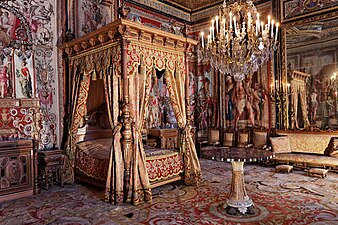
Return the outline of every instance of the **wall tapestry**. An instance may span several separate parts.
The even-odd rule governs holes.
[[[77,17],[75,21],[77,21],[77,36],[79,37],[89,33],[104,26],[112,21],[113,7],[113,1],[107,0],[78,0],[77,4],[74,4],[78,7],[76,12]]]
[[[214,84],[214,80],[213,69],[209,66],[211,65],[200,65],[201,67],[198,74],[197,75],[197,91],[196,96],[198,100],[196,101],[197,119],[198,129],[201,130],[207,130],[209,126],[210,127],[212,126],[213,108],[214,104],[212,83],[213,84]]]

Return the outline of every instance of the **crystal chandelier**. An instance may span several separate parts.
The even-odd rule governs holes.
[[[224,1],[219,10],[219,15],[212,20],[209,34],[207,36],[201,31],[201,47],[199,51],[200,58],[210,60],[211,66],[214,67],[223,74],[228,74],[233,75],[236,81],[240,81],[244,79],[245,75],[250,75],[257,71],[260,66],[269,59],[273,51],[277,49],[277,40],[279,23],[274,21],[269,14],[267,24],[260,20],[260,15],[257,11],[252,1],[243,1],[236,2],[230,5],[226,5],[226,0]]]

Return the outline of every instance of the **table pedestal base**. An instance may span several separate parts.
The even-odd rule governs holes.
[[[230,193],[225,205],[224,205],[227,213],[233,215],[237,214],[239,212],[243,214],[254,214],[253,206],[253,202],[251,198],[247,195],[245,188],[244,179],[244,171],[243,166],[244,162],[240,162],[234,161],[232,163],[232,180]]]

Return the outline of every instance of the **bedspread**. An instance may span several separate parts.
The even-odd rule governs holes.
[[[94,140],[81,142],[77,144],[75,164],[76,168],[88,176],[100,180],[106,180],[108,171],[109,161],[109,156],[110,148],[112,143],[112,139],[96,139]]]
[[[109,156],[110,148],[112,144],[112,139],[108,138],[103,139],[98,139],[87,141],[79,142],[77,145],[75,165],[77,169],[88,176],[100,180],[105,181],[107,176],[109,163]],[[183,161],[182,156],[177,149],[145,148],[146,160],[146,166],[150,182],[159,180],[166,179],[176,176],[183,172]]]

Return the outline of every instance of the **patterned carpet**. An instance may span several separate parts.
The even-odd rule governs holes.
[[[329,173],[324,179],[307,176],[304,171],[295,171],[289,174],[275,172],[273,167],[263,167],[252,164],[244,166],[246,187],[248,194],[254,201],[256,215],[231,216],[226,213],[222,206],[229,193],[231,178],[231,164],[201,159],[201,163],[203,175],[203,182],[198,186],[185,186],[178,182],[160,187],[153,190],[153,201],[136,207],[129,204],[121,206],[113,206],[102,201],[103,195],[102,190],[77,184],[62,187],[54,186],[47,191],[43,190],[41,194],[0,204],[0,224],[18,225],[23,224],[65,224],[78,225],[95,224],[99,225],[108,224],[152,224],[156,225],[179,224],[225,224],[229,225],[246,224],[266,224],[271,225],[278,224],[301,224],[324,225],[338,224],[338,173]]]

